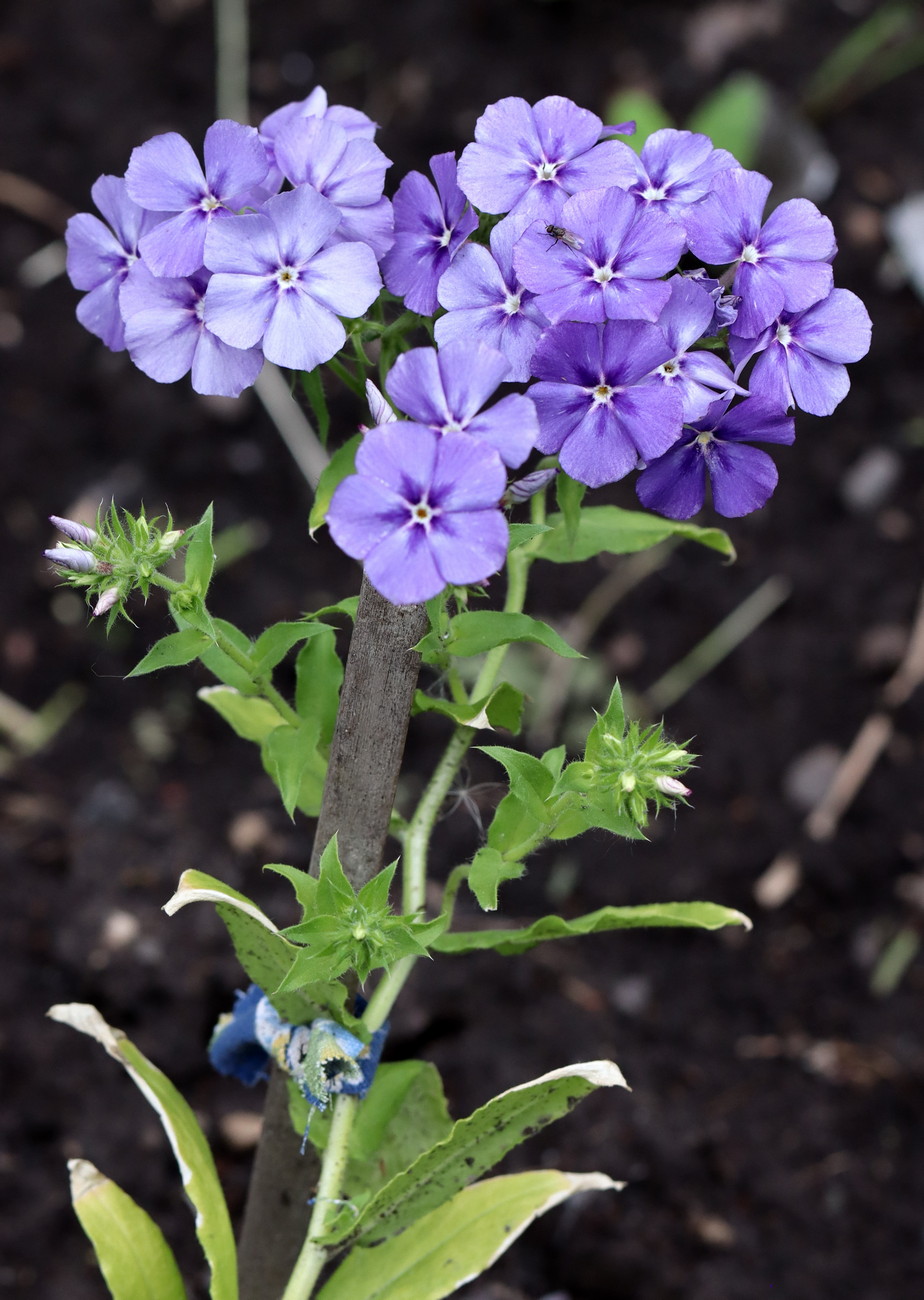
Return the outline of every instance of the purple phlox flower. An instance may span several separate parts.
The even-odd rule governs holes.
[[[504,504],[510,506],[523,503],[544,489],[559,473],[559,469],[555,466],[536,470],[509,484],[504,500]]]
[[[718,172],[739,166],[729,151],[715,148],[707,135],[667,128],[653,132],[647,139],[639,155],[627,145],[622,145],[611,181],[632,193],[642,202],[659,206],[681,224],[690,205],[699,202],[710,190],[714,177]]]
[[[677,275],[669,280],[671,295],[657,322],[674,354],[672,358],[658,367],[651,377],[651,382],[659,382],[674,388],[681,394],[684,421],[692,421],[703,417],[718,395],[746,395],[747,390],[739,386],[727,364],[715,353],[705,350],[690,350],[697,341],[707,335],[714,313],[714,304],[709,292],[693,280]]]
[[[49,521],[61,532],[72,540],[87,546],[91,546],[98,540],[98,533],[92,528],[64,517],[49,516]]]
[[[393,246],[382,262],[383,277],[390,292],[403,296],[408,309],[430,316],[438,309],[437,288],[440,279],[461,246],[478,224],[478,216],[470,207],[456,181],[456,162],[454,152],[431,156],[429,163],[436,187],[420,172],[412,171],[404,177],[393,200],[395,228]]]
[[[533,359],[533,372],[541,381],[528,390],[538,410],[540,431],[536,447],[545,454],[558,452],[561,466],[575,480],[594,487],[621,479],[639,463],[661,455],[679,438],[682,426],[682,403],[678,392],[666,385],[644,382],[654,369],[672,357],[672,350],[660,328],[642,321],[609,321],[602,325],[567,322],[554,326],[543,335]]]
[[[304,100],[287,103],[264,118],[259,127],[260,138],[266,150],[270,163],[270,169],[261,187],[266,197],[278,192],[283,182],[283,174],[275,161],[275,139],[280,130],[294,121],[320,118],[333,123],[344,129],[351,138],[373,139],[378,125],[359,110],[341,105],[329,105],[326,91],[318,85]]]
[[[609,187],[575,195],[566,202],[559,218],[571,239],[551,239],[543,221],[535,221],[518,240],[513,251],[513,264],[521,282],[536,295],[536,305],[554,323],[564,320],[599,322],[609,319],[641,319],[656,321],[671,292],[660,277],[673,270],[687,243],[682,229],[658,210],[640,204],[619,187]]]
[[[122,288],[121,305],[125,321],[126,344],[135,366],[160,383],[173,382],[191,371],[192,388],[198,393],[236,397],[254,382],[263,365],[264,357],[258,345],[243,349],[229,345],[204,326],[204,298],[211,273],[204,269],[187,278],[154,276],[142,261],[133,267]]]
[[[88,291],[77,306],[77,317],[84,327],[99,338],[113,351],[124,350],[124,329],[119,307],[119,291],[125,276],[138,257],[138,240],[165,219],[162,214],[146,211],[130,198],[123,178],[103,174],[98,178],[91,190],[93,200],[112,230],[91,213],[80,213],[68,221],[65,237],[67,248],[67,272],[75,288]]]
[[[515,242],[532,221],[527,215],[514,215],[499,222],[490,233],[490,250],[481,244],[468,243],[461,247],[451,265],[440,279],[438,289],[439,302],[448,312],[436,321],[434,331],[437,344],[442,348],[452,341],[476,339],[504,353],[510,364],[508,379],[512,382],[526,382],[530,376],[529,362],[542,331],[550,322],[534,303],[534,295],[520,283],[513,268],[512,253]]]
[[[800,313],[784,313],[755,339],[730,336],[729,346],[740,371],[752,356],[758,355],[749,380],[749,390],[784,411],[793,406],[815,415],[830,415],[848,392],[850,384],[844,363],[857,361],[869,351],[872,323],[862,301],[849,290],[834,289],[827,297]]]
[[[205,294],[204,324],[231,347],[248,349],[261,342],[265,358],[280,365],[308,371],[333,357],[347,338],[339,317],[355,318],[363,314],[379,294],[381,283],[374,253],[365,243],[325,244],[341,222],[340,210],[307,184],[268,199],[259,213],[241,215],[213,226],[206,250],[206,264],[214,273]]]
[[[637,129],[637,124],[635,120],[630,120],[614,125],[603,125],[601,129],[601,136],[605,137],[613,135],[620,135],[635,136]]]
[[[469,199],[480,210],[491,213],[523,212],[547,222],[556,220],[567,197],[580,191],[613,185],[612,170],[625,145],[617,141],[601,141],[601,135],[618,131],[619,127],[604,127],[600,118],[563,97],[550,95],[531,106],[520,97],[507,97],[487,107],[475,126],[475,142],[466,146],[459,162],[459,184]]]
[[[674,447],[647,465],[636,482],[637,493],[643,505],[672,519],[688,519],[700,510],[704,501],[707,474],[711,481],[713,506],[720,515],[738,518],[764,506],[778,482],[777,468],[768,454],[746,443],[755,441],[791,444],[794,440],[794,420],[782,414],[776,405],[752,396],[728,410],[725,399],[713,403],[704,419],[686,429]]]
[[[326,518],[333,539],[347,554],[364,561],[366,577],[386,599],[397,605],[416,603],[437,595],[448,584],[461,585],[483,582],[504,564],[509,532],[499,504],[507,482],[504,466],[497,452],[485,443],[456,432],[443,435],[415,423],[397,422],[369,431],[356,454],[356,474],[345,479],[335,490]]]
[[[350,134],[335,122],[319,117],[295,117],[280,127],[274,141],[276,163],[293,187],[308,183],[338,207],[343,218],[330,242],[358,240],[369,244],[380,259],[394,243],[392,205],[383,195],[385,172],[392,163],[371,139]]]
[[[681,272],[682,276],[697,283],[709,293],[713,303],[714,313],[709,327],[705,332],[705,337],[712,337],[718,334],[721,329],[729,327],[734,323],[737,317],[740,300],[738,295],[727,293],[720,280],[710,277],[705,269],[701,267]]]
[[[709,195],[689,209],[684,219],[691,250],[710,265],[737,264],[732,290],[741,297],[735,332],[750,337],[758,334],[784,311],[801,311],[828,295],[834,282],[830,261],[837,251],[832,225],[808,199],[791,199],[776,207],[762,225],[761,218],[772,183],[763,175],[736,167],[716,174]]]
[[[367,379],[365,385],[365,391],[372,421],[372,427],[380,426],[388,423],[395,422],[398,418],[394,410],[385,397],[371,380]],[[369,430],[365,427],[361,427],[363,433]]]
[[[206,132],[204,142],[204,172],[190,144],[175,132],[158,135],[132,151],[125,179],[129,196],[146,209],[173,214],[140,240],[139,247],[143,259],[157,276],[190,276],[203,265],[207,230],[217,218],[226,218],[255,201],[270,164],[256,129],[230,120],[218,120]]]
[[[413,420],[442,434],[463,433],[494,447],[505,464],[511,467],[519,466],[534,447],[538,433],[536,411],[530,398],[521,394],[507,395],[485,412],[480,409],[509,372],[509,364],[503,354],[485,344],[455,341],[438,351],[428,347],[413,349],[400,355],[387,376],[386,389],[396,405]]]
[[[62,546],[44,550],[44,556],[60,566],[81,573],[86,573],[95,571],[97,567],[97,560],[94,554],[78,547]]]

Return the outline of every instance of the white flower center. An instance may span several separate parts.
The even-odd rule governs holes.
[[[433,520],[439,511],[435,509],[424,499],[410,506],[411,523],[414,525],[419,525],[428,530]]]
[[[434,237],[440,248],[447,248],[452,238],[452,230],[445,226],[442,235]]]
[[[659,201],[665,199],[666,195],[666,186],[657,187],[649,183],[649,184],[644,190],[640,191],[640,197],[647,201]]]
[[[680,358],[674,358],[657,368],[656,372],[669,381],[680,373]]]
[[[777,328],[776,335],[776,339],[782,346],[787,347],[793,340],[791,329],[787,324],[780,323]]]
[[[207,194],[202,197],[198,206],[204,213],[209,213],[222,206],[221,200],[211,194]]]
[[[704,450],[714,439],[714,435],[712,431],[705,431],[698,434],[695,440]]]
[[[287,266],[282,266],[276,272],[274,277],[280,289],[285,291],[294,289],[299,279],[299,272],[295,267]]]
[[[591,394],[594,405],[600,405],[608,403],[613,394],[619,391],[602,380],[595,388],[591,390]]]
[[[743,262],[752,263],[757,263],[760,259],[761,255],[758,249],[753,244],[749,244],[742,249],[739,259]]]
[[[451,417],[444,425],[440,426],[439,431],[443,434],[464,432],[466,426]]]
[[[509,316],[516,315],[520,310],[522,294],[508,292],[502,305],[502,310]]]
[[[535,166],[535,173],[538,181],[548,181],[554,179],[559,168],[559,163],[545,161]]]
[[[604,266],[595,268],[592,274],[592,279],[599,284],[606,284],[614,278],[615,272],[611,266],[608,264]]]

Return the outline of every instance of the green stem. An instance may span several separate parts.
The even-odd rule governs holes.
[[[274,707],[279,715],[289,724],[298,728],[303,721],[266,675],[254,675],[252,659],[235,645],[218,627],[214,627],[215,644],[223,653],[246,672],[260,692]]]
[[[357,1097],[340,1094],[334,1099],[331,1125],[307,1236],[281,1300],[308,1300],[328,1257],[328,1249],[318,1241],[325,1235],[331,1206],[337,1201],[341,1191],[348,1158],[349,1140],[359,1101]]]

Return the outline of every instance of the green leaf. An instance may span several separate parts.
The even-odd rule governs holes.
[[[203,665],[223,683],[236,689],[245,695],[258,694],[260,689],[253,680],[253,673],[242,667],[215,645],[200,655]],[[244,632],[229,622],[219,619],[212,619],[213,628],[222,633],[242,655],[249,659],[254,645]]]
[[[344,669],[336,648],[336,632],[331,626],[320,624],[320,634],[311,639],[299,652],[296,661],[296,681],[295,700],[297,713],[304,718],[312,717],[317,720],[320,746],[329,746],[332,739],[338,708]]]
[[[309,717],[297,728],[287,724],[270,731],[263,747],[264,765],[279,790],[286,811],[291,818],[297,806],[312,815],[320,800],[328,762],[318,751],[319,719]]]
[[[606,907],[569,921],[554,915],[541,918],[525,929],[520,929],[446,933],[432,941],[433,950],[454,954],[489,949],[504,955],[516,955],[527,951],[543,941],[621,929],[651,927],[683,927],[715,930],[731,925],[740,925],[750,930],[751,921],[741,912],[708,902],[688,902],[619,907]]]
[[[495,1165],[526,1138],[568,1112],[597,1087],[628,1086],[617,1066],[608,1060],[569,1065],[500,1094],[465,1119],[458,1121],[445,1139],[428,1150],[377,1193],[356,1222],[352,1235],[365,1244],[372,1245],[408,1228],[417,1219],[435,1209]]]
[[[348,992],[343,984],[310,986],[295,992],[279,994],[277,990],[289,971],[300,950],[283,936],[272,921],[245,895],[204,872],[193,869],[183,872],[176,892],[162,909],[171,916],[188,903],[203,901],[213,903],[231,938],[237,957],[248,976],[265,991],[281,1016],[292,1023],[308,1023],[325,1012],[334,1011],[337,1019]]]
[[[330,426],[330,415],[323,387],[322,373],[319,366],[309,372],[301,372],[301,382],[303,390],[308,400],[318,425],[318,436],[322,446],[326,448]]]
[[[191,1108],[167,1077],[140,1052],[124,1034],[108,1025],[96,1008],[88,1004],[72,1003],[53,1006],[47,1013],[50,1017],[96,1039],[125,1069],[157,1114],[170,1142],[179,1168],[184,1190],[195,1210],[196,1233],[211,1270],[210,1294],[213,1300],[237,1300],[238,1293],[235,1243],[229,1215],[208,1144]]]
[[[482,909],[486,911],[495,911],[498,905],[498,891],[500,884],[506,881],[519,878],[523,875],[525,868],[521,861],[508,859],[496,848],[486,844],[478,850],[471,864],[468,876],[468,884]]]
[[[307,915],[312,915],[317,911],[316,900],[318,881],[316,877],[305,871],[286,864],[265,864],[263,870],[273,872],[284,877],[292,884],[298,902],[302,908],[302,920]]]
[[[620,1190],[622,1186],[601,1173],[575,1174],[546,1170],[495,1177],[464,1189],[446,1204],[421,1218],[400,1236],[372,1249],[355,1248],[323,1287],[316,1300],[431,1300],[442,1300],[491,1266],[535,1219],[573,1195],[590,1190]]]
[[[759,145],[767,124],[771,108],[772,93],[766,81],[751,72],[739,72],[726,79],[694,112],[686,124],[689,130],[707,135],[711,138],[715,147],[727,149],[742,167],[751,168],[756,164]]]
[[[186,548],[185,555],[184,583],[202,597],[206,596],[215,564],[215,555],[212,536],[213,518],[213,507],[211,503],[192,530],[193,536]]]
[[[696,541],[733,559],[735,552],[731,540],[723,530],[674,521],[641,511],[627,510],[613,506],[583,507],[575,537],[569,538],[563,515],[552,514],[547,521],[553,529],[540,539],[536,548],[536,557],[559,563],[566,563],[588,559],[601,553],[626,554],[646,549],[674,536]]]
[[[419,690],[415,692],[413,708],[415,713],[431,711],[449,717],[458,724],[480,729],[492,729],[500,727],[515,734],[519,733],[524,698],[523,694],[507,682],[501,684],[488,696],[470,703],[455,703],[449,700],[431,697]]]
[[[573,479],[562,470],[556,478],[556,497],[569,539],[573,538],[577,530],[583,500],[587,490],[585,485]],[[546,531],[551,531],[551,525],[546,523]]]
[[[324,849],[319,862],[319,886],[317,894],[317,904],[319,912],[336,916],[344,914],[351,910],[356,900],[356,893],[346,876],[339,858],[337,836],[335,833]]]
[[[565,658],[584,658],[581,654],[573,649],[547,624],[524,614],[493,611],[473,611],[460,614],[451,619],[449,636],[443,645],[443,650],[460,657],[468,657],[483,653],[503,644],[528,642],[541,644]],[[547,540],[543,536],[540,546]]]
[[[178,632],[169,634],[157,642],[143,658],[126,676],[137,677],[162,668],[182,666],[200,657],[205,650],[212,644],[210,638],[194,628],[190,627]]]
[[[501,746],[480,746],[481,751],[504,766],[509,778],[511,792],[520,798],[541,817],[545,811],[544,802],[552,792],[554,779],[547,766],[539,759],[525,752]]]
[[[549,827],[548,838],[558,841],[574,838],[592,829],[602,829],[624,838],[642,841],[646,838],[642,829],[626,814],[615,812],[611,806],[611,800],[604,794],[598,795],[594,792],[582,794],[575,792],[567,794],[555,802],[554,823]]]
[[[320,635],[326,630],[325,625],[310,621],[281,622],[272,626],[261,635],[253,647],[252,654],[254,662],[254,676],[258,677],[270,673],[294,645]]]
[[[285,723],[276,709],[268,700],[258,697],[241,695],[237,689],[223,685],[200,688],[197,697],[215,710],[231,727],[238,736],[261,745],[273,730]]]
[[[327,511],[334,492],[341,481],[355,471],[355,456],[362,440],[362,434],[356,434],[333,454],[330,461],[321,473],[316,490],[314,503],[309,516],[309,532],[312,537],[325,521]]]
[[[528,543],[536,537],[549,530],[547,524],[519,523],[508,523],[509,537],[508,551],[512,551]]]
[[[657,99],[644,90],[634,89],[615,94],[608,102],[605,112],[605,124],[616,124],[631,120],[636,121],[636,134],[630,137],[619,137],[639,154],[648,136],[658,129],[674,127],[674,121]]]
[[[176,1260],[159,1227],[137,1203],[115,1183],[103,1175],[86,1159],[73,1159],[68,1162],[72,1204],[83,1229],[93,1246],[100,1269],[114,1300],[186,1300],[186,1292]]]

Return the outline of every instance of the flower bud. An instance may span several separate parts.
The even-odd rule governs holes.
[[[80,573],[88,573],[94,571],[97,563],[96,558],[91,552],[74,547],[64,547],[49,548],[44,551],[44,556],[64,568],[67,568]]]
[[[675,778],[668,776],[657,776],[654,783],[659,791],[667,795],[678,798],[685,798],[690,796],[692,791]]]
[[[367,379],[365,389],[373,427],[397,421],[397,416],[388,402],[373,382]]]
[[[504,500],[505,505],[521,504],[546,487],[559,472],[556,466],[534,471],[509,485]]]
[[[92,611],[93,617],[98,617],[109,612],[118,602],[120,598],[120,592],[118,587],[112,587],[103,592],[97,601]]]
[[[98,533],[93,529],[70,519],[54,516],[49,516],[50,522],[61,532],[72,540],[81,543],[86,546],[91,546],[98,540]]]

